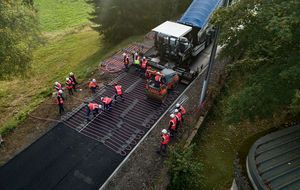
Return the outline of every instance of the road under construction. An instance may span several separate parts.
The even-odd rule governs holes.
[[[67,189],[71,187],[74,189],[96,189],[100,187],[145,135],[149,130],[172,105],[187,87],[185,84],[179,84],[177,88],[171,92],[164,103],[147,98],[145,91],[145,79],[141,78],[132,68],[129,72],[122,72],[112,81],[107,85],[103,87],[92,97],[89,100],[99,103],[102,96],[112,97],[114,93],[113,86],[115,82],[123,86],[125,93],[124,97],[125,101],[119,100],[114,103],[112,110],[101,112],[89,122],[86,121],[86,105],[83,103],[72,111],[64,115],[59,123],[47,133],[37,140],[30,146],[16,156],[6,164],[0,168],[0,190],[29,189]],[[208,60],[208,53],[204,52],[194,66],[204,67]],[[121,60],[117,58],[118,52],[112,60]]]

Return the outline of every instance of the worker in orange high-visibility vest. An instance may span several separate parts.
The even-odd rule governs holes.
[[[122,86],[117,84],[118,83],[114,83],[114,87],[115,91],[114,100],[117,100],[118,95],[120,98],[121,96],[122,101],[123,99],[124,101],[123,94]]]
[[[89,116],[92,111],[94,117],[98,116],[96,115],[99,114],[99,109],[103,108],[102,107],[102,106],[96,103],[89,102],[91,103],[87,104],[87,120],[89,120]]]
[[[106,97],[101,97],[101,100],[103,104],[104,110],[110,110],[112,107],[112,98]]]
[[[73,87],[73,83],[71,79],[70,78],[66,78],[66,84],[65,82],[66,86],[67,90],[68,88],[69,95],[73,95],[73,89],[72,91]]]
[[[182,120],[182,124],[184,121],[184,117],[186,114],[187,113],[184,107],[178,103],[176,104],[176,108],[181,114]]]
[[[174,137],[176,132],[177,132],[177,127],[176,129],[177,124],[177,120],[175,116],[175,114],[171,114],[170,117],[171,118],[169,122],[169,126],[170,136],[173,137]]]
[[[62,90],[62,86],[61,83],[60,83],[56,81],[54,84],[54,87],[57,91]]]
[[[93,80],[89,82],[89,88],[91,89],[92,93],[96,94],[94,93],[96,93],[96,89],[98,86],[96,80],[97,79],[91,79]]]
[[[170,140],[170,135],[166,129],[163,129],[161,133],[161,141],[160,150],[158,152],[159,154],[163,153],[166,154],[167,152],[167,146]]]
[[[178,109],[175,109],[174,113],[177,120],[176,122],[177,126],[176,124],[176,130],[180,127],[182,127],[182,116],[181,111],[180,113]]]
[[[144,75],[146,71],[148,63],[148,59],[147,61],[146,57],[143,57],[140,65],[141,71],[141,75]]]
[[[127,53],[123,53],[123,62],[125,67],[125,71],[128,71],[129,69],[129,61],[130,63],[129,59],[129,55]]]

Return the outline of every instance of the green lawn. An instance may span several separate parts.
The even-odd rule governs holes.
[[[42,32],[48,32],[59,31],[74,27],[75,27],[89,23],[88,18],[90,14],[88,13],[92,11],[92,7],[83,0],[35,0],[35,4],[38,10],[39,19]]]
[[[102,45],[102,41],[98,33],[89,28],[88,13],[92,8],[84,2],[86,0],[37,0],[36,2],[39,13],[41,26],[43,30],[47,35],[58,32],[63,35],[55,35],[51,38],[46,38],[46,43],[39,46],[34,52],[34,57],[31,70],[26,78],[20,79],[17,78],[10,81],[0,81],[0,110],[1,114],[0,125],[0,134],[4,134],[15,128],[21,122],[27,117],[28,113],[34,109],[44,100],[49,97],[53,89],[53,83],[58,80],[63,82],[68,73],[72,71],[76,74],[79,80],[85,80],[92,71],[96,70],[101,60],[115,51],[123,47],[132,42],[142,38],[141,36],[131,38],[117,45]],[[85,25],[87,26],[78,30],[79,25]],[[70,29],[73,32],[63,32]]]

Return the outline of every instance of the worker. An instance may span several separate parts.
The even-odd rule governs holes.
[[[158,152],[159,154],[163,153],[166,154],[167,152],[167,144],[169,143],[170,139],[170,135],[166,129],[164,129],[161,131],[162,135],[161,133],[162,142],[161,140],[160,150]]]
[[[149,61],[145,58],[147,57],[143,57],[140,67],[141,67],[141,70],[142,74],[145,74],[148,62]]]
[[[157,72],[154,78],[154,86],[158,88],[160,88],[161,84],[161,73],[159,72]]]
[[[134,64],[136,68],[136,72],[139,72],[140,70],[140,56],[137,54],[137,55],[133,57],[135,57],[134,62]]]
[[[151,79],[152,76],[151,71],[151,66],[147,66],[146,72],[145,73],[145,77],[147,80]]]
[[[64,101],[65,99],[64,95],[63,90],[59,90],[57,93],[57,96],[61,96]]]
[[[125,71],[128,71],[129,69],[129,58],[128,54],[124,53],[123,54],[123,62],[125,67]]]
[[[87,118],[88,122],[90,120],[89,118],[90,112],[92,112],[94,117],[98,116],[96,115],[99,114],[99,109],[102,109],[102,106],[96,103],[89,102],[91,103],[87,104]]]
[[[106,97],[101,97],[101,100],[103,104],[104,110],[110,110],[112,107],[112,98]]]
[[[61,83],[60,83],[56,81],[54,84],[54,86],[57,91],[62,90],[62,86]]]
[[[115,91],[114,100],[117,100],[118,95],[120,98],[121,96],[121,98],[124,102],[123,93],[122,86],[117,84],[118,83],[114,83],[114,87]]]
[[[176,131],[177,127],[176,129],[177,124],[177,120],[175,116],[175,114],[171,114],[170,117],[171,118],[169,122],[169,129],[171,137],[174,137],[176,132],[178,131]]]
[[[178,109],[175,109],[174,113],[177,120],[176,122],[177,126],[176,124],[176,129],[179,129],[177,128],[182,127],[182,116],[181,111],[180,113]]]
[[[76,80],[76,78],[73,72],[70,72],[69,75],[69,77],[72,82],[73,88],[76,93],[77,89],[76,91],[76,85],[78,84]]]
[[[59,114],[62,114],[64,111],[64,100],[62,96],[61,95],[57,95],[57,101],[56,99],[57,103],[57,104],[59,108]]]
[[[93,80],[89,82],[89,88],[91,89],[92,93],[96,94],[94,93],[96,93],[96,89],[98,86],[96,80],[97,79],[91,79]]]
[[[176,105],[176,109],[178,109],[178,110],[181,114],[182,120],[182,124],[184,121],[184,115],[186,115],[186,111],[184,107],[178,103]]]
[[[69,79],[71,78],[66,78],[66,84],[65,82],[66,86],[67,90],[68,88],[69,95],[73,95],[73,89],[72,91],[73,87],[73,84],[71,80]]]

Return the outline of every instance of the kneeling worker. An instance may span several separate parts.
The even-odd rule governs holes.
[[[110,110],[112,107],[112,98],[106,97],[101,97],[101,100],[103,104],[104,110]]]
[[[99,114],[99,109],[103,108],[102,107],[102,106],[96,103],[92,103],[92,102],[88,104],[87,107],[87,120],[89,120],[90,111],[91,112],[92,112],[94,117],[98,116],[96,115]]]

